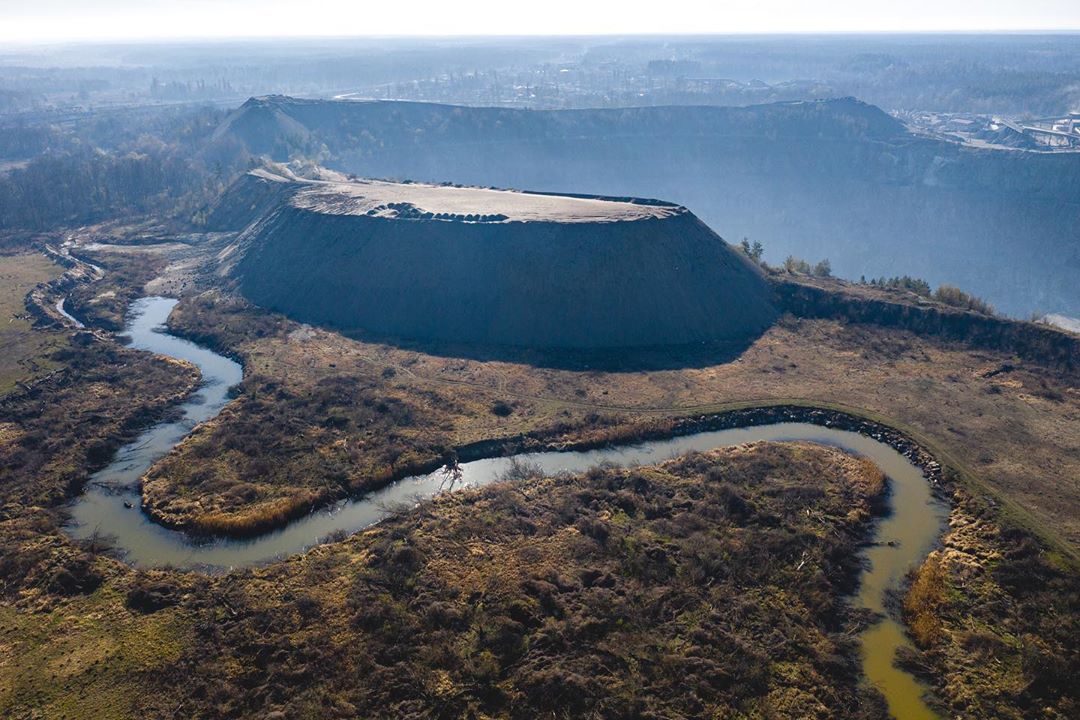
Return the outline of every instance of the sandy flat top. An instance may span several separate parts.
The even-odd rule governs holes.
[[[531,221],[578,222],[610,222],[670,217],[685,211],[674,205],[642,205],[618,201],[535,194],[516,191],[397,183],[364,180],[347,183],[312,182],[294,196],[292,202],[295,207],[336,215],[372,215],[386,217],[409,217],[418,213],[447,214],[460,221],[463,216],[474,215],[473,221],[492,222]],[[414,211],[402,206],[412,206]]]

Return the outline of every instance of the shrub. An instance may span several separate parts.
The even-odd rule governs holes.
[[[991,305],[982,299],[964,292],[954,286],[942,284],[933,295],[934,299],[947,305],[988,315],[995,315],[995,310]]]
[[[51,573],[46,584],[46,588],[49,592],[57,595],[68,596],[93,592],[101,583],[103,578],[95,569],[89,557],[85,555],[69,558]]]
[[[938,611],[944,601],[945,593],[945,572],[936,554],[931,554],[920,569],[916,573],[903,603],[904,613],[909,619],[909,627],[918,646],[925,648],[933,645],[941,638],[942,626]]]
[[[783,267],[787,272],[814,276],[819,277],[831,277],[832,272],[831,267],[831,262],[827,259],[823,259],[813,266],[807,261],[789,254],[783,263]]]
[[[140,574],[126,596],[125,604],[129,609],[142,613],[152,613],[164,608],[174,605],[178,602],[179,588],[175,583],[166,579],[154,579]]]
[[[746,256],[754,262],[764,267],[763,254],[764,251],[763,246],[759,241],[755,241],[751,244],[747,238],[743,238],[739,247]]]
[[[785,260],[783,266],[786,271],[790,273],[811,274],[812,269],[809,263],[790,254]]]
[[[882,277],[869,280],[867,284],[878,287],[907,290],[916,294],[922,297],[931,297],[931,286],[924,280],[920,278],[916,278],[905,275],[888,278]]]
[[[831,277],[832,274],[830,261],[826,258],[816,264],[813,269],[813,275],[820,277]]]
[[[526,461],[513,456],[510,461],[510,466],[498,476],[499,481],[504,482],[518,482],[543,477],[543,471],[539,464]]]

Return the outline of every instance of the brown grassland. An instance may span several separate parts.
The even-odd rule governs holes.
[[[272,565],[215,576],[171,569],[136,571],[110,556],[105,538],[75,544],[61,531],[65,504],[122,441],[165,413],[198,381],[193,368],[126,349],[93,332],[29,331],[59,340],[59,349],[40,355],[65,372],[0,398],[0,714],[7,717],[617,717],[882,717],[881,701],[861,681],[853,634],[870,620],[848,607],[881,476],[841,452],[813,446],[760,444],[676,459],[661,466],[542,479],[522,465],[505,484],[438,498],[367,531]],[[959,718],[1067,718],[1077,716],[1080,620],[1080,392],[1073,372],[874,324],[786,317],[734,359],[702,347],[656,368],[653,357],[621,357],[622,369],[546,367],[503,356],[483,361],[361,339],[300,325],[216,291],[184,297],[170,321],[172,328],[243,360],[246,378],[220,417],[202,426],[149,473],[143,488],[147,510],[157,519],[195,531],[243,534],[276,526],[313,506],[441,462],[457,448],[492,439],[533,445],[627,440],[672,428],[675,419],[739,407],[792,402],[846,410],[900,428],[948,464],[955,494],[948,532],[897,604],[918,646],[903,662],[928,680],[945,714]],[[77,290],[72,305],[92,326],[117,327],[127,302],[167,264],[168,256],[144,249],[95,254],[107,278]]]
[[[51,353],[62,346],[67,338],[63,334],[36,331],[24,305],[24,297],[35,285],[52,280],[61,275],[62,269],[39,253],[22,253],[11,255],[0,255],[0,365],[0,395],[9,392],[19,384],[31,381],[57,369],[60,365],[50,358]]]
[[[132,300],[145,294],[142,287],[161,273],[166,261],[160,254],[152,252],[140,252],[138,248],[126,248],[120,251],[110,249],[79,253],[83,257],[106,270],[104,278],[96,282],[77,285],[69,294],[68,309],[90,326],[116,332],[123,329],[125,313]]]
[[[561,370],[502,360],[483,361],[434,355],[384,344],[354,340],[251,308],[242,302],[212,293],[183,300],[169,321],[174,330],[198,338],[243,359],[246,377],[237,402],[194,434],[154,470],[145,486],[146,505],[175,524],[197,528],[204,516],[260,525],[259,513],[283,497],[326,499],[365,489],[440,458],[446,450],[482,440],[529,434],[548,442],[628,438],[680,416],[709,413],[739,406],[792,401],[849,409],[898,425],[963,469],[1040,530],[1058,539],[1066,552],[1075,552],[1080,538],[1080,434],[1080,391],[1074,374],[1018,360],[1002,352],[971,349],[898,330],[826,320],[785,318],[733,361],[712,363],[708,356],[685,358],[689,367],[672,370]]]
[[[7,608],[0,611],[0,712],[17,718],[35,707],[54,717],[100,708],[100,717],[613,717],[882,717],[880,702],[859,680],[853,633],[867,621],[844,602],[859,569],[855,550],[870,528],[871,508],[884,487],[879,470],[839,451],[815,446],[758,444],[680,458],[652,468],[598,469],[580,476],[542,479],[520,466],[513,482],[442,497],[350,538],[269,567],[214,577],[172,571],[132,572],[115,565],[100,588],[36,615]]]
[[[935,550],[912,578],[901,609],[918,649],[904,659],[904,665],[934,685],[944,716],[960,718],[998,718],[1002,720],[1026,720],[1030,718],[1071,718],[1080,714],[1080,689],[1075,680],[1080,672],[1080,655],[1075,638],[1080,637],[1080,575],[1072,568],[1063,568],[1035,537],[1002,521],[997,507],[958,488],[942,548]]]

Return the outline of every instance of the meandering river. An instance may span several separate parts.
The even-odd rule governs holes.
[[[59,314],[60,314],[70,322],[77,328],[81,329],[85,327],[83,323],[69,313],[66,309],[66,303],[67,299],[66,296],[61,298],[55,303],[55,308]]]
[[[242,368],[236,362],[164,331],[164,323],[177,300],[148,296],[132,303],[126,327],[132,347],[187,360],[198,366],[204,379],[199,392],[181,406],[181,419],[155,425],[119,450],[110,464],[92,476],[85,492],[73,503],[70,533],[80,539],[96,533],[111,536],[128,561],[137,566],[170,566],[216,571],[256,564],[303,551],[336,532],[351,533],[378,522],[400,505],[413,503],[447,489],[447,476],[441,471],[400,480],[362,498],[346,500],[290,523],[285,528],[246,540],[221,539],[195,544],[184,534],[153,523],[141,510],[140,477],[199,423],[214,417],[228,401],[228,389],[242,380]],[[899,586],[905,572],[923,560],[941,532],[947,509],[934,498],[921,470],[891,447],[861,434],[803,423],[777,424],[713,431],[633,445],[578,452],[531,453],[523,458],[548,473],[577,472],[605,462],[623,465],[656,463],[683,452],[761,441],[806,441],[835,446],[872,459],[889,477],[891,514],[877,524],[877,543],[865,551],[867,563],[855,605],[884,613],[885,590]],[[864,670],[869,680],[882,690],[897,720],[924,720],[938,717],[921,700],[923,688],[912,676],[893,666],[897,648],[907,643],[901,625],[886,617],[863,634]],[[481,486],[500,479],[513,460],[505,457],[462,463],[454,488]]]

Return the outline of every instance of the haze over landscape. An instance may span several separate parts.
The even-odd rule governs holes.
[[[902,4],[831,0],[807,3],[796,0],[763,0],[755,3],[721,2],[705,6],[692,0],[673,0],[662,7],[643,1],[581,3],[559,0],[538,4],[509,5],[493,0],[444,3],[431,0],[408,0],[393,4],[359,4],[345,0],[313,0],[301,11],[289,0],[195,0],[147,3],[139,0],[99,0],[91,4],[70,0],[43,0],[31,4],[7,0],[2,4],[5,22],[0,39],[11,42],[183,38],[394,36],[535,36],[661,34],[798,33],[1008,31],[1063,31],[1080,29],[1080,9],[1066,0],[1035,0],[1022,4],[999,2],[939,2],[912,0]]]
[[[1080,95],[1080,5],[1056,0],[964,2],[552,3],[194,0],[0,1],[0,718],[772,718],[1065,720],[1080,716]]]

